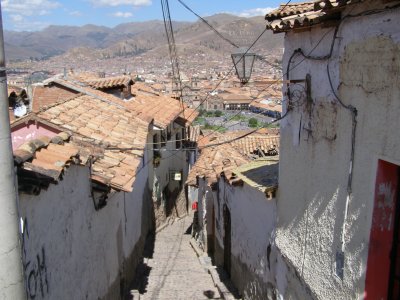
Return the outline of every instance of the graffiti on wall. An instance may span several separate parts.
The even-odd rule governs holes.
[[[23,260],[23,264],[26,287],[27,297],[30,299],[35,299],[39,297],[43,298],[47,294],[49,293],[49,287],[47,273],[46,256],[46,252],[43,245],[36,255],[33,256],[27,255],[27,243],[30,237],[28,222],[26,217],[22,225],[22,238]]]

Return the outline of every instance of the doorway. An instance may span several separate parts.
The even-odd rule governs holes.
[[[399,211],[400,207],[399,194],[399,166],[379,159],[378,164],[375,187],[374,202],[374,206],[372,216],[372,221],[368,254],[365,290],[365,299],[400,299],[400,241],[399,236],[400,232],[399,228],[400,224]]]
[[[224,264],[224,268],[228,275],[231,276],[231,215],[229,209],[225,203],[223,212],[224,216]]]

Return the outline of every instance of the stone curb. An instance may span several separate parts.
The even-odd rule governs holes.
[[[238,299],[234,297],[232,293],[228,290],[227,286],[221,281],[219,275],[216,270],[214,266],[210,266],[204,265],[204,264],[200,258],[201,257],[208,257],[208,255],[200,249],[196,242],[194,238],[190,239],[190,244],[198,257],[201,264],[203,264],[208,273],[210,274],[215,286],[219,292],[222,299],[233,300],[234,300]]]

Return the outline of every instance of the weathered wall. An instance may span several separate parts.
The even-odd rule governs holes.
[[[160,154],[161,156],[160,164],[154,168],[152,161],[154,155],[150,146],[148,153],[150,160],[149,166],[148,167],[151,180],[149,182],[150,189],[155,190],[155,183],[158,185],[161,191],[165,192],[161,199],[157,201],[157,195],[153,192],[155,217],[156,221],[156,228],[163,224],[172,213],[177,211],[177,205],[176,200],[181,198],[178,197],[182,189],[187,177],[189,169],[188,158],[188,152],[184,150],[176,150],[176,134],[181,132],[181,126],[170,124],[169,127],[171,130],[171,139],[167,141],[165,146],[161,148]],[[153,143],[153,135],[158,133],[159,141],[161,140],[160,133],[161,135],[161,130],[154,130],[149,134],[148,143]],[[182,172],[182,181],[175,181],[172,176],[173,172]]]
[[[278,222],[276,243],[285,259],[279,259],[276,267],[278,293],[286,299],[303,299],[309,297],[324,299],[355,299],[363,297],[377,164],[379,158],[400,164],[400,141],[398,137],[399,130],[400,96],[400,9],[368,16],[348,19],[341,24],[330,64],[333,87],[339,87],[339,96],[345,104],[351,104],[358,109],[354,170],[353,193],[349,203],[348,216],[345,220],[346,191],[350,160],[352,120],[350,112],[338,104],[330,88],[326,69],[327,61],[315,61],[305,60],[289,73],[291,79],[304,79],[307,73],[311,74],[313,104],[308,111],[304,103],[300,103],[281,124],[280,174],[279,183]],[[333,28],[323,29],[317,28],[303,33],[288,33],[285,38],[284,70],[293,51],[301,47],[305,53],[309,53],[325,34],[330,31],[311,55],[323,56],[329,53],[333,32]],[[336,255],[341,247],[342,228],[345,221],[345,234],[344,279],[336,275]],[[296,56],[292,66],[304,59],[300,56]],[[358,12],[360,8],[353,8],[352,15]],[[363,8],[373,7],[367,3]]]
[[[271,256],[273,237],[276,221],[276,199],[268,200],[263,192],[245,183],[242,187],[234,187],[225,182],[223,178],[219,180],[219,202],[220,209],[216,211],[217,223],[217,249],[224,250],[224,245],[223,238],[225,234],[224,229],[224,223],[223,206],[227,205],[231,215],[231,278],[233,282],[245,299],[271,299],[273,293],[272,282],[274,282],[274,276],[272,276],[272,260]]]
[[[147,221],[151,217],[142,215],[142,211],[150,211],[144,208],[142,201],[150,199],[145,193],[147,172],[140,173],[134,185],[134,191],[130,193],[115,193],[108,201],[106,206],[98,211],[95,210],[91,197],[88,167],[72,166],[65,172],[64,179],[57,185],[50,185],[47,191],[42,191],[39,196],[20,194],[20,203],[21,215],[24,221],[23,243],[25,270],[25,276],[27,287],[28,299],[118,299],[133,277],[133,273],[143,248],[144,240],[148,226]]]

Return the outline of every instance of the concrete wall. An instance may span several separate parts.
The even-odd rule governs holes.
[[[278,217],[276,244],[282,255],[275,266],[278,293],[286,299],[318,298],[323,299],[354,299],[363,298],[377,165],[378,158],[400,164],[400,140],[397,135],[400,130],[400,76],[400,9],[373,15],[347,19],[341,23],[330,64],[333,87],[339,87],[338,95],[344,103],[353,105],[358,110],[354,167],[353,192],[350,198],[347,219],[345,215],[351,143],[352,118],[350,112],[339,104],[330,88],[326,69],[327,61],[315,61],[305,60],[290,72],[290,79],[304,79],[307,73],[311,74],[311,95],[313,102],[311,107],[300,101],[286,119],[281,122],[281,137]],[[301,47],[306,54],[327,34],[311,55],[323,56],[329,53],[333,32],[332,28],[316,28],[302,33],[288,33],[285,38],[284,71],[294,50]],[[342,279],[336,266],[337,256],[342,246],[341,236],[344,234],[344,271]],[[351,7],[351,13],[355,14],[363,9],[372,9],[374,5],[367,3],[362,6]],[[293,61],[292,67],[304,59],[298,55]]]
[[[216,235],[217,251],[223,251],[224,247],[224,219],[223,206],[226,205],[230,211],[231,219],[231,279],[242,295],[244,299],[271,299],[274,292],[273,285],[274,280],[271,253],[273,245],[273,237],[276,221],[276,199],[268,200],[263,192],[245,183],[242,187],[229,185],[224,179],[219,179],[219,199],[215,206],[220,208],[215,210],[216,218]],[[217,260],[223,258],[223,253],[217,253]]]
[[[147,189],[147,170],[140,173],[134,184],[134,191],[130,193],[118,192],[109,198],[106,206],[98,211],[95,210],[91,196],[89,168],[80,166],[72,166],[65,171],[64,179],[57,185],[51,184],[47,190],[43,190],[38,196],[20,194],[20,204],[21,216],[24,221],[23,230],[24,268],[28,299],[119,299],[133,278],[136,265],[141,256],[145,237],[149,227],[148,221],[150,216],[144,215],[150,211],[142,202],[150,201]]]

